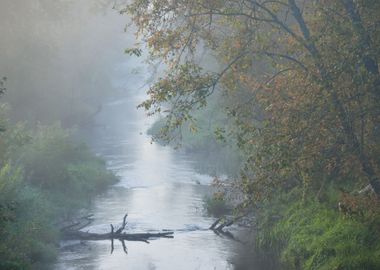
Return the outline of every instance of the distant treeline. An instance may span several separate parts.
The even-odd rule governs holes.
[[[199,172],[209,174],[213,176],[227,176],[234,177],[239,174],[242,160],[242,154],[239,150],[234,139],[231,135],[233,126],[221,105],[224,103],[223,97],[213,96],[208,101],[209,103],[207,107],[196,112],[194,121],[183,125],[181,129],[175,130],[168,136],[161,133],[166,124],[164,118],[159,118],[148,131],[148,135],[152,135],[154,141],[163,144],[168,144],[172,147],[184,152],[191,156],[195,162],[193,165]]]

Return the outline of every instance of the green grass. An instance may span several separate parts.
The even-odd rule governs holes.
[[[323,270],[339,269],[350,270],[370,270],[380,269],[380,216],[372,216],[370,220],[355,216],[346,216],[342,214],[336,209],[321,203],[311,202],[308,203],[296,203],[287,208],[282,214],[283,218],[280,221],[268,226],[262,226],[262,230],[259,234],[259,243],[267,248],[278,249],[281,255],[281,259],[288,269]]]

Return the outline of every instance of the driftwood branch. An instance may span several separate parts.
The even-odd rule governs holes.
[[[127,221],[126,223],[126,219],[128,215],[129,214],[125,214],[125,216],[124,216],[122,225],[116,232],[116,234],[118,234],[122,232],[125,228]]]
[[[234,236],[230,231],[224,230],[223,229],[232,225],[235,223],[248,215],[248,213],[246,213],[239,216],[237,216],[230,218],[222,217],[224,218],[219,218],[208,228],[211,230],[216,234],[219,236],[223,236],[240,243],[245,244],[245,243]]]
[[[111,229],[109,233],[94,233],[81,231],[80,229],[84,228],[85,226],[81,225],[79,229],[74,227],[81,223],[77,222],[68,226],[61,228],[62,235],[63,239],[68,240],[104,240],[111,239],[111,254],[113,251],[113,240],[116,239],[120,240],[122,243],[124,252],[127,253],[127,249],[124,241],[141,241],[147,243],[149,239],[160,238],[173,238],[174,232],[170,231],[161,232],[153,233],[129,233],[123,232],[125,228],[127,223],[126,219],[127,217],[127,213],[123,219],[122,226],[115,231],[113,224],[110,224]],[[90,224],[87,221],[86,226]]]
[[[220,218],[215,221],[210,227],[209,229],[217,232],[223,232],[223,229],[232,225],[241,219],[247,216],[247,214],[243,214],[241,215],[230,219],[224,218]]]
[[[222,219],[223,218],[220,218],[216,220],[209,228],[210,230],[214,230],[216,226]]]
[[[87,232],[79,231],[69,231],[64,233],[63,238],[66,240],[101,240],[114,239],[132,241],[140,241],[147,242],[148,239],[157,238],[173,238],[174,232],[169,232],[147,233],[118,233],[120,234],[112,233],[105,233],[103,234]]]

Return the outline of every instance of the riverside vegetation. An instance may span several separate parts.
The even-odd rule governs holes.
[[[105,38],[110,32],[109,27],[115,23],[99,23],[105,18],[99,15],[105,11],[104,1],[46,1],[21,1],[5,0],[0,3],[0,33],[2,37],[0,74],[5,77],[0,80],[0,269],[49,269],[57,254],[57,245],[60,237],[59,222],[74,215],[77,210],[88,206],[93,197],[118,179],[107,169],[104,161],[94,155],[90,149],[78,139],[75,129],[92,127],[95,115],[100,112],[102,104],[106,98],[115,93],[116,86],[111,83],[111,68],[123,61],[116,44],[122,42]],[[109,50],[106,58],[98,52],[103,51],[105,46]],[[96,29],[96,35],[87,34]],[[114,45],[103,43],[105,39]]]
[[[212,173],[224,172],[230,176],[229,184],[242,196],[234,212],[249,212],[256,217],[252,242],[255,247],[246,246],[244,252],[267,251],[281,260],[283,269],[380,269],[380,263],[380,102],[380,29],[379,24],[380,4],[379,0],[318,0],[314,1],[288,0],[132,0],[124,7],[122,1],[115,8],[132,18],[141,45],[125,51],[136,56],[146,55],[142,50],[148,50],[152,61],[164,63],[165,69],[148,91],[149,98],[139,106],[153,114],[162,115],[160,139],[177,147],[176,137],[182,137],[184,147],[205,157],[211,162],[219,155],[217,166],[204,168]],[[0,126],[0,269],[40,269],[55,257],[54,251],[59,235],[54,225],[58,218],[72,215],[71,209],[83,206],[104,186],[117,180],[101,161],[55,122],[60,120],[64,127],[91,124],[91,119],[100,109],[105,89],[113,88],[103,68],[103,58],[88,53],[90,44],[102,44],[103,36],[98,34],[83,46],[67,52],[59,34],[65,33],[75,40],[94,28],[73,27],[73,23],[85,23],[76,20],[84,9],[67,9],[71,3],[64,1],[37,1],[21,3],[7,1],[1,17],[4,21],[1,31],[7,48],[2,56],[3,64],[1,75],[21,75],[24,79],[0,79],[0,93],[4,93],[6,83],[10,89],[3,98],[12,106],[8,116],[2,115]],[[16,32],[12,30],[21,17],[26,20]],[[14,64],[14,60],[27,51],[29,56]],[[50,25],[45,31],[40,31],[40,24]],[[58,59],[70,59],[62,67]],[[217,198],[224,203],[228,198]],[[60,57],[52,57],[58,51]]]
[[[111,172],[107,170],[104,162],[90,151],[87,146],[74,140],[68,131],[63,129],[57,124],[49,126],[39,126],[33,129],[27,129],[23,124],[11,124],[3,122],[3,130],[0,135],[0,153],[1,157],[0,184],[0,269],[43,269],[53,262],[57,254],[57,246],[60,235],[57,223],[74,214],[80,209],[87,206],[93,197],[108,185],[114,183],[118,180]]]
[[[231,148],[225,152],[227,161],[230,154],[241,157],[238,176],[231,177],[234,184],[244,196],[236,211],[249,211],[257,217],[253,242],[262,250],[269,250],[281,260],[283,269],[380,269],[380,179],[379,103],[380,99],[380,29],[379,24],[380,2],[372,0],[299,1],[295,0],[273,1],[255,0],[201,1],[156,1],[136,0],[120,11],[131,15],[137,28],[137,34],[147,45],[152,60],[162,60],[167,69],[148,91],[149,98],[140,105],[151,114],[159,114],[163,118],[159,135],[161,141],[173,141],[181,132],[185,133],[183,145],[216,153],[209,139],[215,132],[221,143]],[[211,116],[207,121],[213,124],[218,122],[222,113],[229,122],[216,128],[204,129],[204,120],[199,113],[210,105],[210,101],[217,104],[218,116]],[[217,59],[218,65],[209,66],[200,55],[201,50]],[[141,54],[141,47],[129,49],[130,54]],[[195,139],[189,139],[186,134],[195,133]]]

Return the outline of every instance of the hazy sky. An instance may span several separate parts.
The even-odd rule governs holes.
[[[102,99],[115,91],[136,88],[137,84],[143,85],[140,78],[135,76],[136,72],[144,72],[141,64],[142,60],[124,54],[124,49],[133,46],[135,42],[135,37],[132,29],[123,30],[128,22],[128,17],[120,14],[112,8],[114,1],[104,0],[59,0],[55,1],[45,0],[1,0],[0,5],[0,75],[8,77],[7,87],[8,92],[3,100],[7,100],[14,109],[13,117],[17,120],[25,119],[45,122],[71,117],[67,111],[68,107],[81,114],[90,114]]]

